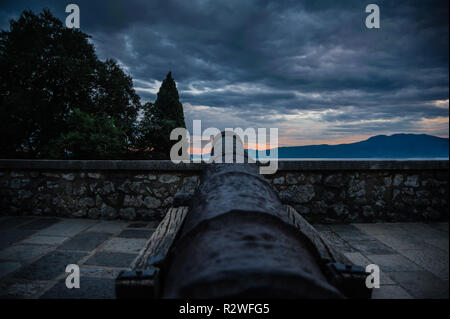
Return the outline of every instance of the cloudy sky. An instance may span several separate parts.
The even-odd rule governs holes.
[[[311,1],[192,0],[168,1],[135,0],[113,1],[76,0],[72,2],[56,1],[1,1],[0,5],[0,28],[8,28],[9,19],[18,17],[23,9],[39,11],[45,6],[64,21],[66,16],[65,6],[70,3],[78,3],[81,13],[81,30],[91,35],[99,58],[114,58],[134,80],[135,88],[143,101],[153,101],[161,81],[170,69],[176,81],[184,108],[188,128],[192,127],[192,120],[201,119],[203,128],[212,126],[219,128],[278,127],[281,145],[301,145],[323,143],[334,144],[357,141],[373,135],[401,133],[426,133],[448,138],[449,96],[449,41],[448,1],[383,1],[379,0]],[[381,12],[381,29],[367,29],[365,25],[365,6],[371,3],[379,4]]]

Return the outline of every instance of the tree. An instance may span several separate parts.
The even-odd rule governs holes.
[[[175,81],[172,77],[171,72],[169,72],[162,84],[157,95],[157,99],[154,103],[147,103],[143,105],[144,116],[140,123],[139,128],[140,135],[138,144],[140,149],[151,153],[152,159],[169,159],[170,155],[170,150],[173,144],[178,141],[170,141],[170,134],[173,129],[179,127],[186,128],[182,104],[180,103]]]
[[[97,86],[94,90],[93,101],[92,99],[93,107],[86,111],[99,116],[109,116],[114,118],[116,124],[126,135],[129,145],[133,145],[135,138],[136,122],[138,111],[141,107],[140,103],[140,99],[133,88],[132,78],[126,75],[114,60],[109,59],[104,62],[99,63],[96,70],[96,78],[95,82]]]
[[[109,119],[113,121],[115,129],[120,130],[123,137],[123,153],[116,156],[124,157],[135,138],[135,128],[137,112],[140,106],[139,99],[133,88],[131,78],[126,75],[114,61],[110,60],[103,62],[98,59],[92,45],[88,40],[89,36],[77,29],[69,29],[63,26],[62,22],[51,14],[47,9],[37,15],[30,11],[24,11],[18,20],[10,20],[10,31],[1,31],[0,36],[0,115],[2,122],[0,129],[0,157],[52,157],[55,153],[55,141],[63,136],[67,136],[72,113],[77,109],[97,119]],[[98,153],[90,153],[91,158],[104,157],[99,148]]]
[[[107,159],[120,157],[125,151],[123,148],[125,147],[123,131],[115,125],[114,119],[94,115],[86,113],[76,108],[67,119],[67,132],[63,133],[57,138],[51,141],[46,147],[46,151],[52,158],[65,159],[69,158],[82,159]]]

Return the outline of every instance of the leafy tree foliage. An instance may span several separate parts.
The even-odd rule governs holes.
[[[112,116],[115,120],[115,122],[124,132],[131,146],[135,141],[136,120],[138,112],[141,106],[139,97],[135,92],[133,88],[133,83],[131,77],[127,76],[117,64],[112,60],[107,60],[103,63],[99,63],[96,73],[96,82],[98,85],[94,90],[93,100],[92,101],[93,107],[90,112],[98,116]]]
[[[100,159],[118,158],[122,156],[124,152],[123,131],[115,125],[114,119],[103,116],[103,117],[86,113],[76,108],[70,115],[66,121],[67,127],[66,132],[61,134],[57,139],[51,141],[47,147],[46,152],[53,158],[57,158],[62,159],[66,158],[89,159],[95,158]]]
[[[140,123],[139,130],[140,135],[138,142],[139,148],[145,152],[150,152],[153,159],[169,159],[170,150],[175,141],[170,141],[170,132],[175,128],[179,127],[186,128],[182,105],[179,100],[176,84],[170,72],[169,72],[162,84],[157,95],[157,100],[153,103],[147,103],[143,105],[144,116]]]
[[[135,126],[137,113],[140,106],[139,99],[132,86],[132,79],[124,73],[114,61],[110,60],[103,62],[98,59],[92,45],[88,40],[89,36],[78,30],[65,28],[60,20],[53,16],[47,9],[37,15],[30,11],[24,11],[17,21],[11,19],[9,31],[0,32],[0,116],[2,123],[0,127],[0,157],[61,157],[65,150],[71,151],[73,158],[104,158],[113,156],[117,158],[126,157],[131,145],[135,142]],[[97,148],[91,145],[81,146],[82,139],[86,144],[102,141]],[[80,120],[80,128],[75,125],[74,120]],[[88,133],[94,134],[91,138],[86,138]],[[113,143],[106,148],[105,142]],[[111,134],[110,139],[106,138],[107,133]],[[89,129],[88,124],[94,125]]]

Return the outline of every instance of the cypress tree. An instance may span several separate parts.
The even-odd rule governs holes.
[[[140,137],[138,143],[138,148],[145,153],[151,152],[151,159],[170,159],[170,152],[171,148],[177,141],[170,141],[170,134],[173,129],[180,127],[186,128],[184,117],[183,108],[180,102],[176,84],[172,76],[171,71],[167,75],[160,88],[155,103],[147,103],[143,106],[144,112],[144,116],[140,124]]]
[[[175,82],[172,76],[170,71],[166,77],[161,86],[157,95],[157,99],[154,105],[155,116],[161,119],[165,119],[174,122],[170,130],[177,127],[186,127],[184,117],[183,109],[182,105],[179,100],[179,97]]]

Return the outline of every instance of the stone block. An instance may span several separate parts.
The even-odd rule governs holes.
[[[405,257],[399,254],[389,254],[387,255],[367,255],[367,258],[374,264],[378,265],[382,271],[386,272],[409,271],[413,271],[422,270],[420,267]]]
[[[380,288],[374,288],[372,291],[372,299],[413,299],[413,297],[406,291],[401,286],[395,285],[387,285],[385,286],[380,286]]]
[[[378,235],[374,235],[374,237],[386,245],[392,248],[397,251],[405,249],[425,249],[429,247],[424,241],[419,239],[418,237],[413,234],[403,233],[394,233],[392,234]]]
[[[84,264],[87,265],[92,265],[110,267],[129,267],[134,260],[137,256],[137,254],[122,253],[112,252],[97,252],[87,260]]]
[[[164,183],[174,183],[179,181],[181,179],[178,176],[174,175],[167,174],[163,174],[159,176],[159,182]]]
[[[429,245],[439,249],[444,250],[448,255],[449,251],[449,240],[448,235],[446,238],[424,239],[424,242]]]
[[[34,220],[34,218],[32,217],[8,217],[0,221],[0,230],[10,230],[11,228],[18,227],[25,224],[26,223],[28,223]]]
[[[0,249],[1,249],[5,248],[26,238],[35,233],[35,231],[27,230],[23,230],[11,229],[13,230],[8,230],[0,231]]]
[[[99,173],[88,172],[90,173],[87,174],[89,178],[95,179],[99,179],[103,176]]]
[[[402,184],[403,180],[403,175],[399,174],[396,174],[393,181],[393,186],[400,186]]]
[[[123,208],[119,210],[119,214],[120,218],[127,220],[132,220],[136,218],[136,213],[135,208],[131,207],[127,207],[129,208]]]
[[[107,240],[110,236],[110,234],[106,233],[89,232],[85,232],[80,234],[66,242],[62,245],[58,247],[58,249],[65,250],[88,251],[94,250],[94,249]]]
[[[67,173],[69,174],[63,174],[61,175],[62,179],[69,181],[73,181],[75,179],[75,175],[71,173]]]
[[[91,266],[86,265],[85,267],[84,265],[80,267],[80,273],[81,277],[90,277],[105,278],[116,279],[120,272],[121,271],[129,268],[110,268]]]
[[[15,281],[5,285],[4,287],[0,287],[0,295],[3,298],[12,298],[16,299],[21,298],[27,299],[34,298],[39,295],[41,291],[51,284],[49,281],[39,281],[35,280],[31,281],[25,280],[21,280],[19,281]]]
[[[294,185],[288,189],[284,191],[281,192],[280,195],[286,194],[291,196],[294,203],[300,204],[309,202],[313,199],[315,195],[315,191],[313,186],[311,184],[308,184],[304,185]]]
[[[340,237],[344,240],[350,243],[358,241],[367,241],[374,240],[374,238],[367,234],[362,232],[358,229],[355,227],[351,225],[331,225],[330,227],[332,230],[334,232]]]
[[[132,223],[127,226],[127,228],[144,228],[148,226],[148,223],[138,222],[136,223]]]
[[[415,263],[434,274],[436,276],[443,280],[449,280],[449,254],[443,250],[437,249],[431,247],[427,249],[415,250],[400,250],[400,253]]]
[[[414,175],[410,176],[407,176],[406,181],[405,179],[404,185],[410,187],[418,187],[419,185],[419,179],[418,175]]]
[[[86,230],[86,232],[100,232],[113,234],[118,232],[125,228],[128,224],[127,222],[121,221],[102,221],[92,226],[92,227]]]
[[[392,279],[396,281],[401,286],[411,295],[416,298],[425,299],[449,299],[449,286],[448,281],[443,281],[429,272],[427,271],[406,271],[404,272],[399,272],[389,273]]]
[[[17,262],[0,262],[0,278],[1,278],[13,272],[21,267],[21,264]],[[1,292],[0,294],[1,296]]]
[[[404,229],[401,225],[401,223],[356,223],[351,225],[355,227],[365,233],[372,236],[377,235],[383,235],[387,234],[398,233],[399,232],[404,233]]]
[[[376,240],[372,240],[368,241],[357,241],[353,243],[349,244],[357,250],[365,255],[382,255],[393,254],[396,252],[390,248],[382,243]]]
[[[75,252],[71,252],[53,251],[42,257],[36,261],[22,268],[14,273],[13,276],[15,278],[31,280],[49,280],[54,279],[58,276],[64,273],[67,265],[70,264],[76,264],[86,255],[83,253]]]
[[[4,260],[21,261],[30,261],[53,250],[53,247],[45,245],[14,245],[0,251],[0,259]]]
[[[37,230],[41,230],[59,222],[61,220],[54,218],[39,218],[17,228],[20,228],[18,229]]]
[[[150,196],[146,196],[144,199],[144,204],[146,208],[152,209],[157,208],[161,206],[161,201],[158,199],[154,197]]]
[[[111,299],[115,299],[115,283],[114,279],[104,278],[97,278],[85,277],[81,276],[80,281],[80,288],[68,289],[65,284],[65,280],[59,281],[55,286],[50,289],[39,298],[43,299]]]
[[[294,174],[288,173],[290,174],[286,174],[286,183],[289,185],[293,185],[298,183],[298,176]]]
[[[38,232],[39,235],[61,236],[65,237],[69,237],[74,236],[97,222],[93,220],[79,219],[65,219],[49,227]]]
[[[352,182],[351,183],[349,187],[349,196],[352,197],[362,197],[366,195],[366,184],[364,180],[356,180]]]
[[[150,238],[153,233],[153,230],[149,230],[133,229],[128,229],[123,231],[116,237],[127,238]]]
[[[147,241],[147,239],[126,238],[113,238],[109,240],[102,246],[101,250],[104,251],[120,252],[131,253],[137,253],[146,245]]]
[[[101,207],[101,216],[106,219],[114,219],[118,217],[118,214],[117,209],[114,208],[110,206],[105,203],[103,203]]]
[[[69,239],[69,237],[51,236],[45,236],[38,235],[34,236],[31,236],[21,242],[24,243],[28,244],[45,245],[51,245],[56,246],[61,244],[68,239]]]

